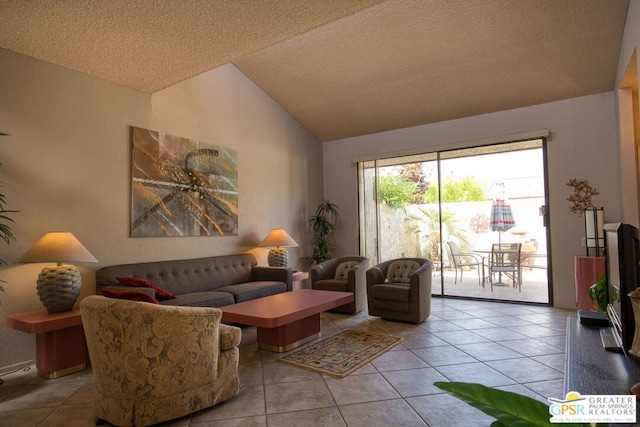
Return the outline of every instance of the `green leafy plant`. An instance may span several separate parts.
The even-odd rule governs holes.
[[[313,254],[311,258],[311,264],[315,265],[332,258],[332,253],[330,245],[333,241],[336,229],[335,224],[339,218],[339,213],[337,205],[325,199],[318,207],[314,215],[307,220],[307,225],[313,233],[313,238],[312,242],[313,250]]]
[[[416,192],[411,202],[417,204],[424,204],[424,194],[429,185],[429,179],[428,174],[424,169],[424,163],[420,162],[415,163],[409,163],[397,166],[397,168],[401,176],[411,181],[415,184]]]
[[[544,403],[530,397],[511,392],[496,389],[479,384],[456,382],[434,382],[435,386],[449,393],[497,420],[493,423],[492,427],[516,426],[520,427],[553,426],[559,426],[550,421],[549,407]],[[572,423],[562,423],[562,427],[585,427],[594,424]],[[604,424],[597,424],[604,427]]]
[[[410,221],[409,233],[419,233],[420,239],[424,239],[425,245],[430,250],[429,259],[436,260],[440,260],[440,251],[441,241],[453,240],[457,241],[462,249],[466,252],[469,245],[469,241],[465,228],[458,226],[458,219],[454,213],[446,208],[442,210],[442,217],[437,209],[422,207],[418,209],[419,213],[408,216],[407,220]],[[442,237],[440,234],[440,227],[442,227]]]
[[[600,312],[606,312],[607,304],[608,303],[606,291],[607,285],[606,275],[602,274],[599,279],[597,283],[593,284],[589,289],[589,298],[593,301],[597,303],[598,308]],[[618,301],[618,291],[614,286],[610,286],[612,301]]]
[[[13,240],[15,240],[15,237],[12,232],[10,225],[14,220],[8,215],[18,211],[12,210],[7,210],[5,206],[6,206],[6,199],[4,194],[0,194],[0,238],[8,245]],[[0,258],[0,266],[6,265],[6,261]],[[0,284],[0,292],[4,292],[4,288]],[[2,187],[2,183],[0,183],[0,187]],[[1,135],[7,135],[5,134],[0,134]]]
[[[442,202],[460,202],[483,201],[488,199],[484,192],[482,184],[478,182],[475,178],[468,176],[460,178],[453,176],[448,176],[443,179],[441,196]],[[438,186],[430,185],[426,191],[424,197],[425,203],[438,203]]]
[[[416,195],[418,187],[416,183],[401,175],[387,175],[379,177],[379,196],[382,203],[386,204],[390,207],[396,209],[404,209],[405,206],[413,201]]]

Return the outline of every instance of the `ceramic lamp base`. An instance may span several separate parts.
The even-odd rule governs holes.
[[[287,267],[288,263],[288,254],[286,248],[274,248],[269,251],[268,256],[268,262],[269,266],[274,267]]]
[[[72,309],[81,291],[81,277],[79,272],[75,266],[71,265],[63,265],[59,266],[47,267],[42,270],[37,281],[37,292],[41,301],[47,310],[51,313],[55,313],[68,311]]]

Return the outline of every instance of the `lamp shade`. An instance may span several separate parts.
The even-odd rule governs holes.
[[[288,263],[288,253],[285,247],[294,247],[298,246],[297,242],[283,229],[272,229],[259,245],[263,247],[274,247],[269,251],[268,258],[268,264],[272,267],[287,267]]]
[[[23,255],[22,262],[57,262],[56,266],[45,267],[38,278],[36,287],[39,298],[43,304],[50,313],[56,313],[71,310],[80,293],[81,287],[81,275],[75,266],[61,264],[65,262],[97,262],[96,258],[69,232],[48,232]]]
[[[47,233],[34,244],[22,257],[22,262],[99,262],[72,233],[55,231]]]
[[[296,241],[283,229],[272,229],[259,245],[259,246],[264,247],[297,247],[298,245]]]

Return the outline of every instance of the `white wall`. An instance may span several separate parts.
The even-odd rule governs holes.
[[[300,257],[310,255],[310,239],[304,224],[321,200],[321,181],[322,167],[320,142],[232,65],[226,65],[152,95],[152,129],[159,129],[172,134],[186,136],[213,144],[233,148],[238,151],[239,173],[239,227],[242,240],[222,239],[216,242],[217,254],[236,250],[239,243],[244,251],[254,248],[272,228],[285,228],[302,247],[288,249],[290,262],[293,267],[301,268]],[[170,246],[168,256],[176,256]]]
[[[48,230],[70,230],[98,258],[99,264],[79,264],[83,280],[82,297],[95,292],[95,270],[101,266],[133,262],[198,257],[252,251],[265,263],[266,249],[254,249],[271,228],[284,227],[302,246],[289,249],[291,267],[302,268],[300,257],[311,254],[304,222],[322,199],[321,143],[233,66],[224,66],[152,95],[139,92],[4,50],[0,50],[0,132],[12,134],[0,138],[0,177],[8,208],[18,210],[12,228],[17,239],[8,246],[0,245],[0,257],[13,265],[0,270],[5,292],[0,294],[0,369],[35,358],[35,337],[5,327],[6,314],[42,309],[35,290],[35,281],[44,264],[16,264],[27,249]],[[130,238],[131,143],[130,126],[142,127],[236,149],[239,161],[239,231],[236,237]]]
[[[552,134],[552,139],[548,144],[548,169],[550,193],[549,207],[551,215],[554,303],[556,307],[575,308],[573,269],[573,256],[586,254],[580,242],[584,232],[584,221],[569,211],[567,199],[571,192],[566,183],[572,178],[585,179],[601,193],[593,199],[596,204],[604,207],[606,221],[620,221],[620,191],[617,178],[618,154],[614,97],[612,92],[524,108],[370,135],[323,143],[325,197],[338,205],[341,210],[341,220],[336,252],[341,255],[358,252],[357,222],[357,169],[351,161],[352,157],[407,149],[439,147],[454,143],[542,129],[548,129]]]

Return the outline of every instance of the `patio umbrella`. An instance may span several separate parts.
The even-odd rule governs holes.
[[[492,231],[499,231],[499,243],[501,243],[501,235],[503,231],[506,231],[512,228],[516,225],[510,205],[507,203],[504,188],[504,183],[497,184],[499,190],[492,203],[490,215],[490,227]]]
[[[499,235],[498,243],[501,245],[501,236],[503,232],[515,227],[515,222],[512,210],[509,204],[507,203],[505,194],[504,183],[498,183],[496,195],[493,200],[490,215],[490,227],[492,231],[498,231]],[[500,272],[498,286],[503,285],[502,281],[502,272]]]

